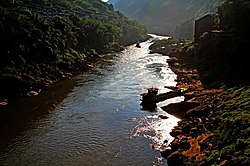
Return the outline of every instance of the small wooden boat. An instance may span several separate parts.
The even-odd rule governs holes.
[[[141,102],[142,100],[141,104],[143,108],[143,109],[147,110],[151,110],[156,108],[156,103],[172,98],[184,95],[185,91],[177,89],[166,93],[158,94],[159,89],[157,88],[155,88],[151,87],[153,88],[148,88],[148,93],[144,93],[140,95],[142,96]]]
[[[156,88],[153,88],[154,87],[146,89],[148,90],[148,93],[144,93],[140,95],[142,96],[141,102],[142,100],[141,104],[143,108],[143,109],[150,110],[154,109],[156,108],[157,98],[158,90],[160,89]]]

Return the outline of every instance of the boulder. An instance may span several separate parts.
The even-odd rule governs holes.
[[[39,93],[35,91],[31,91],[27,93],[27,96],[37,96]]]
[[[166,158],[173,152],[171,148],[168,148],[160,151],[162,157]]]
[[[172,150],[172,151],[176,151],[176,150],[180,149],[180,142],[179,144],[178,140],[174,140],[176,141],[171,142],[170,146]]]
[[[181,142],[179,148],[181,149],[185,149],[186,150],[190,149],[191,145],[190,147],[190,144],[188,140],[184,140],[182,141]]]
[[[8,100],[6,99],[2,99],[4,100],[0,100],[0,106],[4,106],[8,105]]]
[[[172,103],[166,106],[162,107],[162,109],[170,114],[171,114],[177,117],[182,119],[182,118],[186,117],[186,112],[190,109],[194,108],[200,105],[200,104],[195,102],[191,102],[181,101],[183,102],[176,103]]]
[[[172,136],[175,137],[181,134],[182,132],[182,130],[174,129],[170,132],[171,137]]]
[[[183,160],[184,156],[178,151],[176,151],[174,152],[167,157],[167,161],[168,165],[173,165],[176,166],[174,165],[178,166],[183,164]]]
[[[186,123],[183,127],[182,132],[184,134],[190,134],[190,129],[191,131],[192,125],[190,123]]]
[[[163,119],[167,119],[170,118],[164,115],[159,115],[159,118]]]
[[[210,114],[211,108],[211,107],[203,105],[196,107],[191,109],[186,112],[188,113],[186,113],[188,117],[197,117],[195,118],[207,116]]]
[[[229,165],[229,164],[228,160],[225,160],[221,162],[220,161],[219,166],[225,166]]]
[[[182,94],[184,93],[180,90],[173,90],[175,91],[171,91],[166,93],[158,94],[156,97],[156,102],[160,102],[168,99],[180,96],[184,95]]]

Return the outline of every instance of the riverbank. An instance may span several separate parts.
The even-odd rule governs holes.
[[[84,2],[85,5],[81,4],[68,3],[60,2],[61,3],[54,2],[50,4],[43,2],[35,4],[31,3],[22,3],[22,0],[17,2],[5,2],[0,4],[0,42],[1,46],[0,51],[0,80],[1,84],[0,89],[0,106],[7,105],[10,100],[24,96],[35,96],[56,81],[66,78],[91,68],[93,63],[99,59],[99,55],[119,51],[126,45],[149,39],[146,28],[138,23],[127,19],[122,14],[118,13],[106,3],[98,2]],[[83,11],[89,8],[93,8],[92,12],[96,14],[90,17]],[[102,17],[96,17],[96,15],[102,9]],[[51,8],[50,13],[43,14],[49,8]],[[83,9],[81,12],[77,9]],[[92,7],[96,5],[99,7]],[[62,10],[63,8],[63,12],[58,12]]]
[[[8,74],[0,73],[1,89],[0,103],[0,107],[7,106],[10,101],[20,97],[24,97],[37,96],[41,91],[45,90],[50,86],[56,82],[63,79],[67,79],[75,75],[88,70],[92,68],[94,63],[97,63],[98,59],[101,59],[96,57],[91,59],[85,60],[80,63],[74,63],[71,67],[64,70],[57,67],[44,64],[36,65],[26,65],[25,68],[18,69],[18,68],[13,69],[15,73],[9,72]]]
[[[156,54],[149,54],[148,47],[152,44],[150,40],[145,42],[140,43],[141,49],[131,45],[121,52],[107,55],[101,58],[94,68],[75,77],[57,82],[46,90],[42,91],[38,96],[32,97],[24,97],[10,102],[7,107],[0,111],[0,122],[1,130],[0,161],[1,165],[29,165],[29,163],[35,163],[43,165],[49,165],[54,162],[57,165],[72,165],[84,163],[88,165],[160,165],[167,161],[162,159],[158,149],[163,148],[161,142],[165,140],[170,140],[169,130],[179,120],[171,116],[167,116],[163,111],[155,112],[141,110],[141,108],[138,94],[151,84],[157,87],[164,87],[166,78],[169,78],[167,85],[175,85],[175,74],[168,69],[165,61],[169,58]],[[164,124],[169,127],[164,129]],[[175,100],[182,100],[182,97]],[[151,150],[154,146],[155,150]]]
[[[172,40],[158,42],[151,46],[152,52],[157,52],[170,57],[168,61],[169,66],[177,75],[177,85],[173,89],[184,89],[185,101],[178,103],[172,104],[162,107],[163,110],[182,119],[175,128],[174,128],[170,134],[175,138],[166,150],[161,151],[162,156],[168,159],[168,165],[229,165],[229,163],[233,165],[249,165],[249,157],[250,153],[248,151],[250,143],[249,138],[249,105],[250,87],[248,86],[241,85],[233,87],[219,86],[213,86],[213,82],[208,83],[203,81],[199,68],[195,67],[196,60],[195,51],[186,51],[193,48],[183,47],[186,45],[180,41]]]

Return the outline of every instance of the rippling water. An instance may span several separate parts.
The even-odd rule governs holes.
[[[160,88],[160,93],[170,91],[163,86],[175,86],[176,75],[168,68],[166,61],[168,57],[157,54],[149,54],[148,48],[152,41],[148,41],[140,44],[142,48],[136,48],[134,45],[130,46],[121,53],[113,55],[105,55],[100,63],[94,69],[89,72],[72,79],[63,81],[58,83],[47,91],[37,97],[20,99],[15,102],[5,110],[1,112],[1,126],[0,165],[112,165],[166,165],[166,161],[163,161],[158,150],[167,145],[173,139],[169,134],[172,127],[177,124],[178,119],[164,112],[158,107],[154,112],[150,111],[141,110],[140,103],[140,94],[144,92],[146,88],[154,86]],[[183,100],[182,96],[158,104],[162,105]],[[163,120],[158,117],[161,114],[170,117]],[[161,37],[154,36],[153,40]]]

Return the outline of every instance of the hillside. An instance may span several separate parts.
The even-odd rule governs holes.
[[[153,0],[155,1],[149,0],[109,0],[108,2],[113,4],[116,9],[122,12],[127,16],[138,21],[143,24],[148,28],[149,32],[154,33],[169,35],[182,38],[191,38],[193,31],[193,24],[194,20],[210,12],[214,12],[221,1],[219,0]]]
[[[76,1],[66,0],[59,0],[50,2],[46,0],[18,0],[14,1],[4,0],[0,2],[0,69],[0,81],[2,86],[0,88],[0,104],[2,99],[25,95],[31,91],[39,92],[45,87],[53,82],[81,71],[86,70],[89,63],[93,63],[98,60],[100,54],[121,50],[122,46],[144,40],[148,37],[145,27],[134,21],[130,21],[120,12],[114,11],[113,6],[98,0],[80,0]]]

